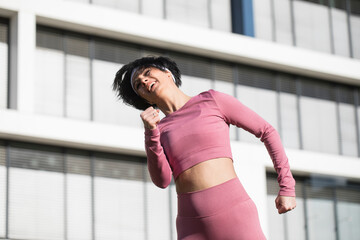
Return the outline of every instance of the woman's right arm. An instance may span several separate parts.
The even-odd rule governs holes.
[[[160,120],[158,112],[160,110],[156,110],[152,107],[150,107],[141,113],[141,117],[144,123],[145,131],[145,146],[147,157],[147,163],[149,172],[152,180],[155,185],[161,188],[166,188],[170,184],[172,176],[172,171],[163,149],[160,142],[160,132],[157,126]]]

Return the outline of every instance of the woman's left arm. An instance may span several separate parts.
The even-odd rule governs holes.
[[[279,206],[283,206],[287,209],[294,208],[295,198],[295,181],[292,175],[286,154],[279,135],[277,131],[266,121],[253,111],[244,105],[237,99],[229,95],[212,90],[211,93],[225,121],[229,124],[235,125],[253,134],[264,143],[273,163],[275,169],[278,175],[277,179],[280,187],[278,198]],[[293,197],[291,200],[282,196]],[[286,211],[281,207],[281,212]]]

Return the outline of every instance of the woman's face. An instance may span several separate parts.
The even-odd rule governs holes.
[[[173,82],[171,74],[169,71],[163,71],[157,68],[153,67],[147,67],[135,73],[132,79],[133,87],[137,94],[146,100],[151,104],[155,104],[156,100],[166,88],[170,82]]]

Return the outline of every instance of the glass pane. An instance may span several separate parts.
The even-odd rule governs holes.
[[[337,133],[336,106],[335,102],[324,100],[301,96],[300,100],[300,104],[301,124],[302,129],[303,145],[305,150],[309,150],[339,154],[339,138]]]
[[[332,20],[333,34],[334,46],[335,54],[348,57],[349,55],[350,57],[349,38],[347,20],[347,15],[345,10],[341,10],[333,8],[331,10]]]
[[[269,235],[269,239],[298,240],[306,240],[304,208],[304,199],[302,195],[303,187],[303,183],[300,179],[296,179],[296,201],[297,205],[295,209],[285,214],[278,214],[278,210],[276,209],[275,200],[277,196],[279,190],[279,186],[276,178],[276,174],[271,175],[267,173],[267,203],[268,211]]]
[[[232,28],[231,21],[231,11],[230,0],[210,0],[211,8],[211,20],[212,28],[218,30],[229,32],[231,32],[231,26]]]
[[[273,126],[276,129],[278,129],[277,104],[277,96],[275,91],[268,90],[240,85],[237,85],[236,88],[237,94],[237,98],[245,105],[254,111]],[[249,142],[258,143],[262,142],[253,135],[248,132],[243,130],[244,129],[239,129],[240,140]]]
[[[93,103],[94,121],[123,125],[133,127],[142,127],[143,125],[141,120],[139,116],[140,115],[140,111],[132,107],[126,105],[117,99],[116,94],[112,89],[112,85],[116,72],[120,69],[121,65],[115,63],[98,60],[93,60],[92,68],[93,74]]]
[[[143,15],[159,18],[163,18],[164,12],[163,0],[143,0],[141,1],[142,7],[141,5],[142,14],[145,14]]]
[[[253,1],[254,21],[255,34],[256,38],[273,41],[273,25],[271,9],[272,9],[270,0],[255,0]]]
[[[357,156],[357,142],[356,129],[355,114],[355,110],[354,105],[347,104],[343,103],[339,103],[340,126],[340,128],[342,149],[342,153],[345,155],[352,156]]]
[[[268,207],[268,216],[269,230],[270,228],[269,235],[269,239],[284,240],[306,240],[305,234],[304,221],[304,202],[303,198],[296,197],[297,204],[296,209],[287,213],[282,215],[278,214],[277,210],[275,206],[275,200],[278,195],[268,195],[267,201]]]
[[[184,93],[190,96],[195,96],[202,92],[206,91],[212,88],[212,84],[211,80],[203,78],[195,77],[190,76],[182,75],[182,84],[181,88]]]
[[[337,191],[338,200],[337,205],[338,220],[339,232],[340,239],[355,240],[359,239],[360,233],[360,189],[352,189],[341,189]]]
[[[145,232],[144,197],[144,190],[143,175],[144,171],[143,164],[124,161],[118,159],[96,158],[95,163],[95,212],[96,219],[95,226],[96,239],[144,239]]]
[[[63,157],[58,149],[57,152],[47,151],[44,146],[42,149],[37,149],[32,146],[26,148],[20,147],[11,147],[9,157],[10,157],[11,167],[9,171],[9,188],[11,189],[9,197],[9,238],[20,239],[42,239],[47,240],[64,239],[64,184]]]
[[[285,93],[281,92],[279,97],[280,99],[280,111],[281,131],[281,135],[284,146],[294,148],[300,148],[299,139],[299,128],[298,117],[297,100],[297,96],[294,94]]]
[[[91,188],[91,179],[90,160],[88,156],[73,153],[66,155],[66,164],[67,168],[66,183],[66,188],[67,192],[66,196],[67,206],[67,217],[66,221],[67,225],[67,239],[80,240],[88,240],[92,239],[92,229]]]
[[[333,189],[334,183],[330,179],[320,178],[312,178],[305,187],[307,199],[306,200],[307,210],[306,208],[307,214],[308,234],[310,240],[336,240],[335,228],[334,195]]]
[[[307,202],[308,227],[309,235],[309,240],[335,240],[336,238],[335,230],[334,207],[334,203],[332,200],[320,199],[308,199]]]
[[[276,42],[289,45],[293,45],[292,30],[291,21],[290,1],[288,0],[274,0],[274,8],[275,26]]]
[[[350,16],[351,34],[352,40],[353,56],[356,58],[360,58],[360,16],[358,15],[352,15]]]
[[[170,208],[169,189],[161,189],[157,187],[151,182],[146,182],[146,198],[147,210],[146,214],[148,235],[147,239],[152,240],[166,240],[171,239],[171,234],[170,230],[171,230]]]
[[[296,46],[329,53],[331,52],[330,34],[329,17],[328,7],[312,3],[300,1],[294,1],[294,18],[295,24]]]
[[[208,0],[199,0],[195,1],[191,0],[166,0],[166,19],[179,22],[193,25],[203,27],[209,27],[209,15]]]
[[[34,98],[35,106],[34,108],[36,113],[53,115],[63,117],[64,113],[64,56],[63,52],[57,50],[37,48],[36,53],[35,83]]]
[[[90,60],[87,58],[78,56],[70,55],[66,55],[66,117],[86,120],[90,120],[90,92]]]

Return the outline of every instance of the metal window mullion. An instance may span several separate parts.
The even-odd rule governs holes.
[[[338,87],[335,89],[336,93],[336,112],[337,128],[338,140],[339,154],[342,155],[343,155],[342,137],[341,130],[341,126],[340,109],[340,89]]]
[[[173,227],[172,220],[173,222],[173,213],[172,208],[173,210],[172,205],[173,205],[172,202],[172,197],[171,188],[173,184],[171,181],[169,188],[168,186],[169,205],[169,215],[170,231],[170,240],[174,240],[173,238],[173,234],[176,230]]]
[[[216,65],[213,59],[211,61],[210,59],[211,71],[211,80],[210,78],[212,88],[215,89],[216,83],[215,85],[216,80],[215,73],[215,65]]]
[[[282,140],[283,140],[283,133],[281,117],[281,106],[280,91],[281,83],[279,78],[279,74],[276,74],[275,77],[276,93],[277,93],[276,95],[277,113],[277,120],[278,128],[277,130]]]
[[[89,40],[90,43],[89,46],[90,70],[89,68],[90,84],[90,107],[90,121],[94,121],[94,78],[93,74],[94,70],[93,71],[94,66],[93,62],[95,58],[95,42],[94,38],[91,37]]]
[[[208,24],[210,25],[208,25],[211,30],[213,27],[213,21],[211,7],[211,1],[213,0],[207,0],[207,4],[208,18]]]
[[[360,134],[359,117],[358,118],[359,109],[358,111],[359,105],[359,89],[354,89],[354,103],[355,121],[356,131],[357,147],[358,157],[360,157]]]
[[[67,184],[68,186],[67,178],[68,174],[67,173],[67,154],[66,149],[63,149],[63,153],[62,151],[63,157],[63,165],[64,183],[64,239],[67,240],[68,238],[68,220],[67,222],[68,216],[67,212],[68,208],[68,203],[67,198],[68,200],[67,193]]]
[[[10,197],[9,195],[10,191],[9,187],[10,185],[10,165],[11,161],[10,156],[10,145],[7,141],[5,144],[5,151],[6,157],[5,155],[6,163],[6,204],[5,229],[5,238],[8,239],[9,237],[9,211],[10,203],[9,199]]]
[[[330,37],[331,53],[334,54],[335,54],[335,45],[334,34],[333,23],[332,19],[333,21],[331,6],[330,1],[332,0],[329,0],[328,5],[328,9],[329,15],[328,13],[329,19],[329,23]]]
[[[276,36],[276,26],[275,11],[274,0],[270,0],[270,9],[271,15],[272,31],[272,41],[275,42],[277,41]]]
[[[335,228],[335,232],[336,240],[340,240],[339,231],[338,215],[337,206],[337,199],[336,190],[336,186],[332,188],[333,192],[334,211]]]
[[[352,38],[351,23],[350,19],[351,13],[351,7],[350,0],[345,0],[346,2],[346,6],[347,20],[348,32],[349,46],[350,58],[354,58],[353,48],[352,43]]]
[[[167,19],[167,14],[166,10],[167,4],[167,0],[163,0],[163,19],[167,20],[165,19]]]
[[[302,126],[301,115],[301,106],[300,101],[302,89],[301,83],[300,79],[297,78],[295,79],[296,83],[296,96],[297,114],[298,121],[299,141],[299,149],[304,149],[303,138]]]
[[[294,0],[290,0],[290,8],[291,22],[291,26],[293,46],[296,46],[297,45],[296,38],[295,24],[294,7]]]
[[[307,203],[307,198],[306,189],[307,181],[304,181],[302,191],[303,195],[304,207],[304,218],[305,218],[304,220],[305,224],[304,229],[305,227],[305,239],[307,240],[311,239],[309,237],[308,218],[307,209],[308,208]]]
[[[239,74],[239,69],[238,65],[235,65],[233,68],[233,75],[234,79],[233,77],[234,91],[234,97],[238,99],[237,93],[237,89]],[[240,135],[239,130],[237,127],[235,133],[236,133],[235,137],[236,141],[240,141]]]
[[[10,87],[11,85],[10,81],[11,77],[10,78],[11,72],[11,62],[10,45],[10,40],[11,36],[10,29],[10,25],[8,21],[7,26],[7,47],[7,68],[7,91],[6,108],[10,109],[10,97],[11,91]]]
[[[138,12],[141,16],[143,13],[143,0],[137,0],[138,2]]]
[[[91,184],[91,226],[92,236],[92,240],[95,240],[96,229],[95,228],[95,189],[95,178],[95,158],[93,153],[91,152],[89,156],[90,160],[90,166]]]
[[[284,214],[284,219],[283,217],[284,221],[283,223],[284,227],[284,236],[285,240],[289,240],[289,236],[288,225],[288,215],[286,214]]]
[[[143,195],[144,205],[144,216],[143,220],[144,228],[144,232],[145,240],[148,240],[149,231],[148,228],[148,215],[147,217],[148,210],[148,206],[147,195],[148,197],[147,184],[146,174],[147,168],[146,169],[146,164],[147,163],[143,164],[143,191],[144,197]]]
[[[63,73],[64,71],[63,84],[63,89],[64,87],[63,95],[64,99],[63,100],[63,117],[67,117],[66,111],[67,101],[66,93],[67,91],[67,71],[68,73],[67,64],[67,38],[65,34],[61,37],[63,38],[63,42],[64,62],[64,66]]]

